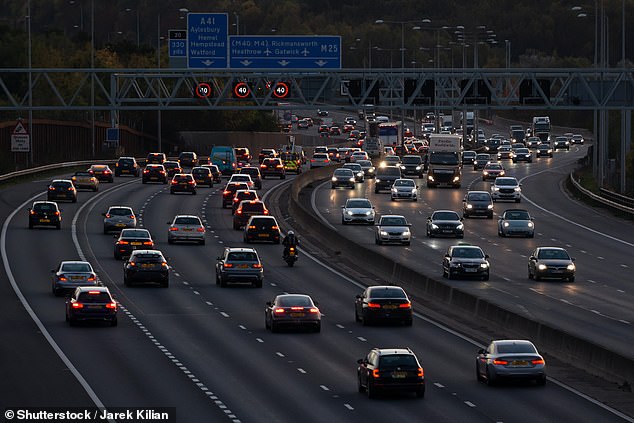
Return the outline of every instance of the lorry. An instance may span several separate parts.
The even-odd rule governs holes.
[[[467,135],[469,135],[474,128],[475,126],[475,112],[471,111],[473,112],[466,112],[466,116],[466,120],[464,116],[463,116],[465,113],[461,112],[460,113],[460,121],[463,132]]]
[[[440,118],[440,130],[443,131],[448,131],[453,132],[454,128],[453,123],[453,117],[450,113],[449,115],[441,115]]]
[[[453,134],[431,134],[429,142],[428,164],[427,185],[428,188],[434,188],[440,186],[447,186],[456,188],[460,188],[461,184],[461,173],[462,165],[461,157],[462,145],[460,136]]]
[[[378,135],[380,139],[384,146],[394,146],[401,145],[403,139],[402,130],[402,122],[398,121],[399,122],[391,122],[379,123],[378,128]]]
[[[378,137],[370,137],[372,136],[366,138],[362,146],[363,151],[367,153],[370,158],[381,158],[384,152],[382,140]]]
[[[535,136],[540,138],[542,142],[550,142],[550,133],[551,129],[550,118],[547,116],[537,116],[533,118],[531,128],[531,132],[532,136]]]

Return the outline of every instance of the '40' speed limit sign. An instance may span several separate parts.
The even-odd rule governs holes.
[[[199,83],[196,87],[195,91],[195,95],[200,98],[206,98],[211,96],[212,92],[212,91],[211,87],[209,83],[206,83],[202,82],[204,83]]]
[[[290,90],[288,84],[284,82],[277,82],[274,87],[273,90],[273,96],[280,99],[286,98],[290,95]]]

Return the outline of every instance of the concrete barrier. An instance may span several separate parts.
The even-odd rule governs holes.
[[[342,252],[354,262],[363,263],[364,267],[378,275],[383,275],[388,282],[400,285],[414,297],[433,299],[459,311],[470,320],[495,329],[506,336],[530,339],[539,346],[540,350],[569,364],[595,375],[614,382],[632,384],[634,380],[634,360],[546,323],[535,319],[531,319],[469,293],[453,287],[442,281],[431,278],[397,262],[381,254],[374,249],[358,244],[330,229],[305,206],[301,203],[302,190],[309,185],[328,178],[332,172],[332,166],[303,173],[292,182],[289,203],[289,210],[295,221],[304,230],[309,231],[323,244]]]

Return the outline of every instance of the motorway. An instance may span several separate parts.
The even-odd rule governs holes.
[[[3,210],[13,211],[4,222],[0,245],[7,274],[2,281],[14,284],[42,324],[41,329],[69,360],[62,365],[41,341],[38,350],[24,350],[24,366],[30,361],[39,370],[43,354],[58,371],[64,364],[84,380],[82,387],[69,376],[45,369],[38,398],[46,398],[45,386],[54,393],[47,405],[69,406],[96,403],[111,407],[176,407],[178,422],[226,421],[259,422],[315,421],[414,421],[451,422],[517,422],[540,421],[577,422],[622,421],[618,414],[553,382],[539,388],[530,384],[489,387],[475,381],[474,362],[477,343],[417,315],[413,327],[363,327],[353,319],[353,300],[363,287],[321,262],[303,256],[295,268],[288,268],[281,259],[281,245],[256,244],[265,268],[264,288],[238,287],[221,288],[214,283],[214,261],[225,246],[244,246],[241,232],[233,230],[229,210],[220,208],[220,186],[199,189],[198,195],[171,195],[164,185],[142,185],[137,178],[117,178],[115,184],[103,184],[97,193],[80,192],[78,204],[63,203],[63,229],[27,229],[26,209],[34,199],[42,199],[45,182],[25,183],[8,188],[0,193]],[[169,290],[150,286],[124,287],[121,262],[112,257],[113,236],[102,234],[101,215],[109,205],[131,205],[172,266]],[[64,321],[64,300],[50,294],[50,270],[62,260],[84,258],[91,262],[103,284],[108,286],[121,306],[118,328],[90,325],[70,328]],[[426,369],[427,393],[424,400],[400,396],[371,400],[356,391],[356,362],[373,347],[408,346],[416,353]],[[317,300],[324,315],[321,333],[269,333],[264,328],[264,303],[280,292],[307,293]],[[491,235],[491,221],[468,223],[466,241],[486,237],[485,249],[493,256],[493,276],[489,284],[466,282],[487,295],[513,283],[526,286],[524,265],[501,271],[498,259],[505,247]],[[586,256],[579,260],[581,281],[574,286],[531,284],[543,291],[583,291],[583,301],[591,301],[604,284],[616,288],[622,278],[618,265],[627,262],[603,252],[605,262],[617,265],[606,278],[586,267]],[[167,222],[178,213],[199,214],[208,228],[206,245],[167,245]],[[426,193],[423,204],[398,203],[389,206],[395,211],[426,217],[426,209],[460,201],[459,191],[439,190]],[[563,223],[549,215],[536,213],[538,232],[535,242],[554,237],[550,232]],[[337,209],[348,192],[318,190],[320,210]],[[29,389],[17,384],[5,397],[19,405],[31,401]],[[274,202],[281,182],[265,180],[262,195]],[[611,243],[592,237],[593,243],[582,240],[588,257],[603,245],[615,250]],[[439,264],[443,245],[452,241],[434,240],[438,247],[420,249]],[[632,316],[617,303],[601,311],[632,322]],[[373,240],[366,228],[353,227],[350,234]],[[414,250],[422,240],[420,236],[403,257],[416,262]],[[526,250],[525,240],[509,240],[515,250]],[[386,254],[403,253],[402,247],[384,247]],[[388,206],[368,192],[380,211]],[[29,368],[24,369],[30,383],[38,380]],[[540,314],[549,296],[534,294],[541,302]],[[16,336],[17,343],[34,337],[33,333]],[[571,323],[583,312],[566,313]],[[531,199],[530,183],[525,181],[525,194]],[[354,191],[363,195],[370,182]],[[601,231],[615,231],[609,221]],[[615,332],[618,326],[601,325]],[[623,302],[628,302],[628,291],[623,293]],[[551,206],[565,207],[560,200]],[[612,235],[618,239],[624,228]],[[582,153],[570,152],[570,159]],[[622,336],[632,336],[623,328]]]

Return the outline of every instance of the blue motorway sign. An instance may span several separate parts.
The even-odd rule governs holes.
[[[169,40],[169,47],[168,49],[170,58],[177,57],[187,57],[187,30],[168,30]]]
[[[220,68],[226,68],[228,64],[228,15],[225,13],[188,13],[187,18],[187,64],[189,68],[203,69]]]
[[[262,68],[341,69],[341,36],[250,36],[245,36],[229,36],[229,45],[230,68],[235,69]]]

